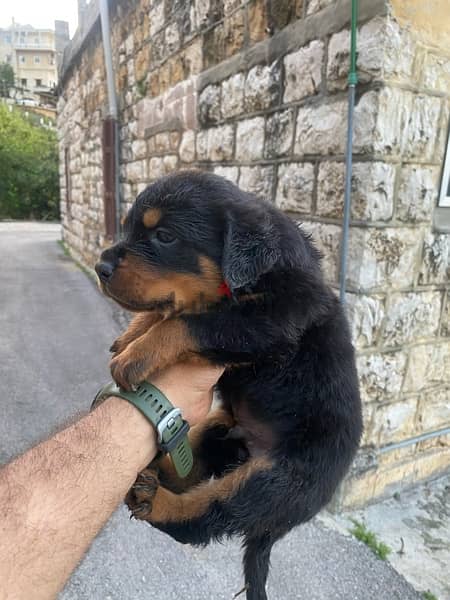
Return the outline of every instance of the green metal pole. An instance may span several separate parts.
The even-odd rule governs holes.
[[[354,118],[355,96],[356,86],[358,82],[357,69],[357,31],[358,9],[358,0],[352,0],[351,13],[351,33],[350,56],[350,69],[348,78],[349,88],[348,113],[347,141],[346,152],[346,165],[345,188],[344,205],[343,226],[341,244],[340,277],[340,302],[345,305],[345,298],[347,271],[348,248],[349,236],[349,228],[351,209],[351,194],[353,151],[353,130]]]

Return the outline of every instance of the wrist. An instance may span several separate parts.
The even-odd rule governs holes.
[[[130,465],[134,466],[138,472],[145,468],[153,459],[156,455],[158,451],[157,444],[157,436],[156,429],[144,415],[132,404],[118,397],[111,396],[104,401],[96,410],[103,410],[109,417],[113,421],[113,425],[110,430],[114,443],[118,446],[122,447],[124,452],[132,456]]]

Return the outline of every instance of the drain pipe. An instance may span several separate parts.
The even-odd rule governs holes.
[[[115,87],[110,36],[110,25],[108,0],[99,0],[100,15],[106,74],[108,101],[108,114],[103,122],[103,165],[106,235],[116,241],[120,232],[120,199],[119,176],[119,139],[117,99]]]
[[[357,58],[357,30],[358,8],[358,0],[352,0],[351,11],[351,33],[350,56],[350,67],[348,79],[349,86],[348,107],[347,143],[346,152],[346,166],[345,185],[344,208],[342,232],[341,245],[340,268],[340,302],[345,305],[345,299],[349,235],[349,228],[351,209],[351,195],[353,152],[353,138],[354,118],[355,98],[356,86],[358,82],[357,68],[356,64]]]

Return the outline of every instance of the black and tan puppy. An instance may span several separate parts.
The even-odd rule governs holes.
[[[340,304],[321,276],[318,252],[298,226],[273,206],[242,191],[221,177],[199,172],[183,172],[158,180],[139,195],[125,222],[125,239],[104,252],[96,269],[105,292],[125,308],[139,312],[127,331],[113,345],[112,376],[124,388],[150,377],[153,371],[195,356],[227,367],[217,386],[224,406],[190,432],[196,466],[186,480],[178,479],[167,457],[143,472],[126,498],[132,513],[184,543],[201,544],[229,535],[242,536],[245,548],[244,567],[248,600],[264,600],[271,546],[294,526],[310,519],[329,501],[357,451],[362,429],[360,400],[350,333]]]

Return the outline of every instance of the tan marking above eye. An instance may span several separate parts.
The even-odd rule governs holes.
[[[152,228],[156,226],[160,220],[162,216],[161,210],[157,208],[149,208],[144,212],[142,220],[145,227],[148,228]]]

